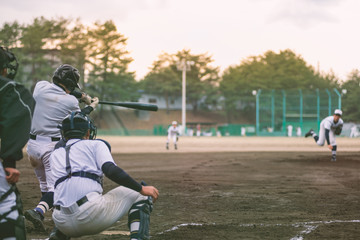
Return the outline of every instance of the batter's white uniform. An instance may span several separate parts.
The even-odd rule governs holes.
[[[49,160],[50,155],[53,150],[55,145],[61,136],[59,128],[57,126],[61,123],[63,119],[73,111],[80,111],[78,100],[73,96],[68,94],[58,86],[47,81],[40,81],[36,84],[33,95],[36,102],[36,104],[32,120],[31,132],[31,136],[28,142],[27,149],[28,157],[32,166],[34,167],[36,175],[39,181],[41,192],[53,191],[52,187],[47,185],[47,181],[52,184],[52,178]],[[37,139],[30,139],[35,137]]]
[[[78,237],[84,235],[96,234],[108,228],[120,219],[123,215],[127,214],[132,205],[137,202],[148,198],[135,191],[125,187],[120,186],[110,191],[102,196],[103,188],[97,181],[88,178],[80,177],[71,177],[60,183],[56,187],[54,191],[54,206],[58,205],[62,207],[56,207],[53,213],[53,219],[58,229],[69,237]],[[115,164],[110,152],[104,142],[96,140],[88,140],[70,139],[66,145],[73,144],[70,149],[69,159],[70,159],[71,172],[86,171],[100,176],[104,176],[101,168],[104,163],[110,162]],[[50,158],[53,175],[56,180],[67,175],[66,166],[66,153],[65,148],[59,148],[54,151]],[[89,200],[79,206],[77,201],[85,197]]]
[[[321,146],[323,146],[325,142],[325,129],[328,129],[329,131],[329,139],[331,147],[336,145],[335,133],[335,129],[338,127],[343,125],[343,121],[340,117],[337,123],[334,122],[334,116],[329,116],[322,120],[320,124],[319,137],[318,141],[316,143]]]
[[[177,137],[180,132],[179,128],[176,126],[175,128],[173,125],[169,127],[167,132],[168,132],[167,144],[172,140],[175,145],[176,145],[177,141]]]

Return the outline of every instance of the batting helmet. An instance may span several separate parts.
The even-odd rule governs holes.
[[[6,48],[2,47],[0,47],[0,70],[7,69],[7,75],[6,77],[10,79],[14,79],[15,75],[16,75],[17,71],[19,65],[15,55]]]
[[[63,84],[70,92],[74,91],[75,87],[80,89],[79,83],[80,75],[79,71],[75,68],[68,64],[63,64],[56,69],[53,75],[52,79],[55,84]]]
[[[172,124],[173,125],[177,125],[177,121],[173,121]]]
[[[61,130],[62,137],[67,140],[70,139],[79,138],[83,138],[87,133],[89,129],[90,131],[90,135],[89,139],[95,139],[97,130],[91,119],[88,116],[81,112],[73,112],[65,118],[62,122],[62,123],[59,127]]]

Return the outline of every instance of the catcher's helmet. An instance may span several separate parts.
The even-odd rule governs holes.
[[[17,71],[19,65],[15,55],[6,48],[2,47],[0,47],[0,70],[7,68],[7,75],[6,77],[10,79],[14,79],[15,75],[16,75]]]
[[[90,135],[89,139],[95,139],[97,130],[91,119],[88,116],[81,112],[73,112],[65,118],[62,122],[62,123],[59,127],[61,130],[62,137],[66,140],[70,139],[79,138],[83,138],[86,134],[89,129],[90,131]]]
[[[79,83],[80,75],[79,70],[75,68],[68,64],[63,64],[56,69],[52,78],[52,79],[55,84],[59,83],[64,85],[70,92],[74,91],[75,87],[80,89]]]

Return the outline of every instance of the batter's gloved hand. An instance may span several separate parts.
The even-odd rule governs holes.
[[[92,104],[91,103],[92,98],[88,95],[86,93],[82,93],[81,100],[83,102],[88,105]]]
[[[99,101],[98,97],[95,97],[91,99],[91,103],[90,105],[94,110],[98,105]]]

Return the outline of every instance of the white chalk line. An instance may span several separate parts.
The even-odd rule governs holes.
[[[301,227],[305,227],[305,230],[302,231],[294,237],[293,237],[289,240],[303,240],[304,235],[306,235],[310,233],[315,230],[318,226],[322,224],[341,223],[360,223],[360,220],[331,220],[327,221],[319,221],[301,222],[290,224],[262,224],[264,223],[258,224],[240,224],[237,226],[242,227],[255,227],[253,226],[260,227],[267,227],[282,226]],[[203,223],[183,223],[175,226],[171,228],[156,234],[158,235],[177,230],[182,227],[191,226],[209,226],[216,225],[216,223],[205,224]]]

